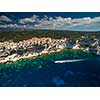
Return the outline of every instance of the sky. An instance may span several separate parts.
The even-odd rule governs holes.
[[[100,12],[0,12],[0,29],[27,29],[25,30],[30,29],[28,30],[33,29],[41,29],[58,30],[63,30],[80,31],[100,31]]]

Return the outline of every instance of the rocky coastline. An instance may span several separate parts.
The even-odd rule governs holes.
[[[20,41],[17,43],[9,41],[3,42],[0,43],[0,63],[4,63],[17,61],[17,60],[30,58],[39,56],[40,55],[54,52],[58,52],[64,49],[65,47],[65,39],[57,40],[59,39],[54,40],[56,39],[46,38],[37,38],[36,37],[26,40]]]
[[[39,56],[45,54],[49,54],[55,52],[59,52],[66,48],[69,49],[80,49],[86,52],[90,51],[95,54],[98,55],[100,55],[100,41],[97,39],[95,39],[91,41],[86,39],[87,38],[81,37],[80,40],[73,41],[73,40],[66,38],[59,39],[45,38],[46,37],[41,38],[33,37],[33,38],[17,42],[10,41],[0,42],[0,63],[14,62],[15,61],[22,59],[26,59]]]

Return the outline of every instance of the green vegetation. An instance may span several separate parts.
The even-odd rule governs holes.
[[[40,37],[38,38],[43,37],[49,37],[58,39],[67,37],[73,39],[73,40],[80,39],[80,36],[85,35],[83,36],[87,36],[91,39],[96,38],[94,37],[99,38],[100,38],[100,33],[98,32],[80,32],[68,31],[64,31],[50,30],[0,30],[0,41],[9,41],[10,40],[16,42],[27,39],[34,37]]]

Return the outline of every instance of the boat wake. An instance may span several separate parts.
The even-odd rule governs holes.
[[[63,63],[74,62],[78,62],[88,60],[86,59],[74,59],[72,60],[64,60],[54,61],[54,63]]]

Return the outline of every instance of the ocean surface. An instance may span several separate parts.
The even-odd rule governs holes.
[[[28,59],[21,60],[13,63],[4,64],[0,64],[0,86],[3,87],[42,87],[95,87],[100,86],[100,57],[98,56],[94,56],[90,53],[86,53],[82,51],[81,51],[66,50],[59,53],[56,53],[45,55],[40,56],[34,59],[35,58],[30,59],[26,60]],[[58,61],[56,64],[55,61]],[[60,64],[59,62],[60,60]]]

